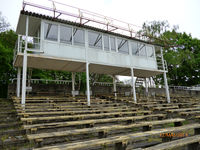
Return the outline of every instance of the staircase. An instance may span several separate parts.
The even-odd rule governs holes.
[[[144,78],[138,78],[137,76],[135,84],[136,89],[138,87],[140,87],[144,85],[142,84],[146,81],[145,80]]]

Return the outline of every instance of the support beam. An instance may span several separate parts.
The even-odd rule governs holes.
[[[145,93],[148,98],[148,83],[147,79],[149,78],[145,78]]]
[[[22,85],[22,93],[21,104],[25,105],[23,104],[25,104],[26,92],[26,86],[27,72],[27,48],[28,42],[27,44],[28,40],[27,42],[28,38],[28,32],[29,20],[29,16],[27,16],[26,19],[26,34],[25,47],[24,51],[23,64],[23,70]]]
[[[20,97],[20,88],[21,82],[20,84],[21,78],[21,69],[22,68],[18,67],[17,80],[17,86],[16,91],[17,97]]]
[[[131,76],[132,86],[133,98],[135,103],[137,103],[136,94],[135,88],[134,75],[134,71],[132,67],[131,70]]]
[[[116,80],[114,74],[113,77],[113,90],[115,98],[117,97],[116,88]]]
[[[165,66],[165,64],[163,56],[163,49],[161,49],[161,54],[162,62],[164,73],[163,75],[164,79],[165,86],[166,94],[167,102],[170,103],[170,100],[169,89],[168,85],[166,71],[167,73]]]
[[[164,72],[164,78],[165,88],[166,92],[167,102],[170,103],[169,89],[168,85],[166,72]]]
[[[75,74],[76,73],[72,72],[72,96],[75,97]]]
[[[87,89],[87,101],[89,107],[90,105],[90,89],[89,76],[89,64],[87,61],[86,66],[86,75]]]

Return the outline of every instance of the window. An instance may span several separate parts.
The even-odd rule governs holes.
[[[88,32],[89,46],[89,47],[102,48],[102,35],[100,33],[94,32]]]
[[[110,37],[110,41],[111,49],[112,51],[116,51],[116,49],[115,38],[114,37]]]
[[[44,38],[48,40],[57,41],[58,39],[58,26],[50,23],[45,23],[44,26]]]
[[[142,56],[146,56],[146,45],[142,43],[140,43],[138,47],[139,47],[139,55]]]
[[[109,36],[105,35],[103,36],[104,42],[104,49],[105,51],[109,51]]]
[[[154,51],[152,46],[146,46],[147,54],[148,57],[154,57]]]
[[[84,30],[79,29],[77,28],[73,28],[73,36],[74,44],[77,45],[84,45],[85,43],[85,39]]]
[[[60,27],[60,42],[65,43],[70,43],[71,45],[72,41],[72,28],[71,27],[61,26]]]
[[[128,41],[123,39],[117,39],[118,48],[118,52],[122,53],[129,54]]]
[[[139,55],[138,44],[139,43],[133,42],[131,42],[132,55]]]

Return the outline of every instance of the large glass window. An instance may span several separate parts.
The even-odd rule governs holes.
[[[116,51],[116,49],[115,38],[114,37],[110,37],[110,41],[111,49],[112,51]]]
[[[139,55],[142,56],[146,56],[146,45],[142,43],[140,43],[139,46]]]
[[[104,35],[103,37],[104,41],[104,49],[105,51],[109,51],[109,36],[108,35]]]
[[[58,26],[50,23],[44,23],[44,39],[55,41],[59,40],[58,39]]]
[[[154,57],[154,53],[153,48],[152,46],[146,46],[147,54],[148,57]]]
[[[138,44],[137,42],[131,42],[132,55],[139,55]]]
[[[60,42],[65,43],[70,43],[71,45],[72,41],[72,28],[71,27],[61,26],[60,27]]]
[[[118,48],[118,52],[122,53],[129,54],[128,41],[123,39],[117,39]]]
[[[85,43],[85,37],[84,30],[79,29],[77,28],[73,28],[73,36],[74,44],[79,45],[84,45]]]
[[[94,32],[88,32],[89,46],[89,47],[102,48],[102,35],[100,33]]]

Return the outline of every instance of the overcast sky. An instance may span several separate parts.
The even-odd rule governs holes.
[[[127,22],[140,26],[146,21],[160,20],[160,21],[164,20],[168,20],[171,26],[175,25],[179,25],[179,31],[182,32],[191,33],[193,37],[200,38],[200,0],[57,0],[57,1],[88,10],[107,16],[121,20]],[[12,29],[16,29],[17,24],[20,11],[22,7],[22,0],[0,0],[0,10],[2,14],[7,20],[11,25]],[[27,0],[27,1],[39,4],[45,6],[50,3],[48,0]]]
[[[185,31],[187,33],[191,33],[193,37],[196,37],[200,39],[200,0],[57,0],[57,1],[71,5],[105,15],[114,18],[118,19],[137,25],[142,26],[143,22],[147,21],[160,20],[168,20],[171,26],[175,25],[179,25],[180,30],[181,32]],[[22,0],[0,0],[0,10],[3,16],[5,16],[7,20],[11,25],[11,26],[15,31],[18,20],[19,14],[22,7]],[[47,0],[27,0],[38,4],[45,5],[50,2]]]

